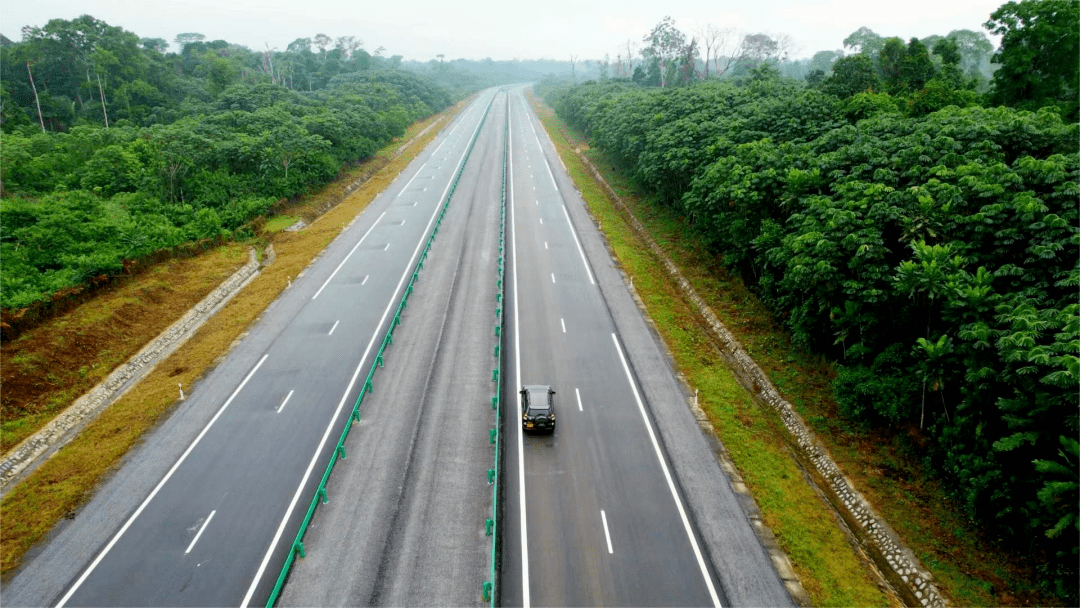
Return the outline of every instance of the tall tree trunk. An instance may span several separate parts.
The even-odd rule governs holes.
[[[109,122],[107,114],[106,103],[103,93],[103,89],[101,83],[100,75],[95,73],[97,80],[99,90],[99,94],[102,106],[104,118],[105,126],[107,130],[109,127]]]
[[[46,131],[44,124],[37,91],[32,75],[29,62],[26,62],[29,78],[34,95],[36,108],[39,116],[39,121],[44,134]]]

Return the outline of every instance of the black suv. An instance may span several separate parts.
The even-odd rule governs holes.
[[[546,430],[553,433],[555,429],[555,408],[553,398],[556,392],[546,385],[525,385],[520,392],[521,398],[522,420],[522,429],[526,431],[541,430]]]

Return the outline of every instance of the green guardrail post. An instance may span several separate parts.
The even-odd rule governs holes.
[[[383,357],[380,353],[376,358],[376,364],[379,368],[384,367],[384,359]]]
[[[500,369],[497,368],[493,369],[492,382],[498,381],[499,374],[499,370]]]
[[[303,541],[298,540],[294,542],[293,549],[296,553],[298,553],[301,559],[305,558],[306,556]]]
[[[500,334],[501,326],[497,326],[499,325],[495,326],[495,336],[500,336]]]
[[[494,349],[493,356],[497,358],[499,355],[500,344],[495,344]]]
[[[495,444],[497,435],[497,429],[493,428],[489,430],[489,441],[491,444]]]
[[[491,399],[492,403],[492,409],[497,409],[498,405],[498,401],[499,397],[494,395]]]
[[[488,485],[490,485],[494,484],[495,478],[495,469],[488,469],[487,473]]]
[[[322,504],[328,504],[328,499],[326,490],[325,485],[321,485],[319,489],[318,493],[321,499]]]
[[[338,455],[341,460],[347,460],[345,447],[343,443],[339,443],[337,447]]]
[[[492,600],[491,596],[492,592],[492,583],[489,581],[484,581],[482,588],[483,597],[483,601],[488,602]]]
[[[494,527],[494,519],[488,518],[485,523],[486,531],[486,535],[490,537],[493,533]]]
[[[358,408],[354,408],[352,414],[352,418],[354,423],[360,423],[361,421],[361,416]]]

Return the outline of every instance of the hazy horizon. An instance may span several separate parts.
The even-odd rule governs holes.
[[[172,43],[178,34],[192,32],[259,50],[269,48],[283,51],[292,40],[323,33],[333,37],[356,35],[370,54],[384,46],[383,56],[401,55],[405,60],[428,61],[443,53],[446,59],[540,60],[601,59],[625,53],[627,40],[640,47],[642,37],[667,15],[674,17],[677,27],[689,36],[708,23],[749,33],[787,34],[793,41],[792,59],[809,57],[819,51],[841,49],[843,39],[863,25],[883,36],[898,36],[906,40],[963,29],[987,32],[981,26],[1005,0],[912,0],[902,3],[879,0],[762,0],[737,6],[691,0],[670,0],[662,4],[641,2],[609,3],[557,0],[514,10],[490,0],[469,2],[466,9],[449,3],[419,0],[403,5],[392,3],[360,8],[342,0],[311,0],[303,4],[274,1],[234,0],[227,3],[193,0],[178,2],[133,3],[122,0],[69,1],[41,0],[0,9],[0,33],[19,42],[23,26],[44,26],[51,18],[70,19],[86,14],[144,37],[163,38]]]

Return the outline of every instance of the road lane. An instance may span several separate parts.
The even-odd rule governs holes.
[[[354,398],[359,387],[348,388],[351,373],[360,367],[365,343],[385,329],[385,311],[400,295],[402,273],[407,273],[445,191],[492,95],[488,92],[466,109],[407,170],[414,175],[391,185],[268,310],[228,358],[195,387],[173,417],[147,438],[146,443],[65,529],[4,588],[6,605],[41,605],[60,601],[74,605],[237,605],[247,597],[264,601],[274,577],[256,578],[261,559],[276,576],[285,548],[271,540],[294,532],[299,519],[281,520],[295,494],[311,497],[315,478],[297,487],[310,462],[325,464],[331,445],[315,450],[326,428],[340,428],[342,413],[335,407]],[[196,544],[194,538],[212,510],[214,514]],[[250,382],[236,386],[250,373]]]
[[[440,227],[438,236],[386,356],[386,365],[375,377],[375,391],[364,399],[362,423],[350,433],[347,446],[348,460],[336,465],[328,487],[329,503],[319,507],[305,538],[306,558],[295,565],[278,603],[282,606],[338,605],[481,606],[481,582],[489,577],[491,539],[484,534],[485,519],[490,516],[491,490],[485,478],[494,454],[487,435],[495,417],[491,407],[496,292],[500,191],[506,94],[498,94]]]
[[[669,364],[634,305],[568,177],[518,89],[513,96],[511,122],[513,203],[510,228],[515,259],[510,266],[515,340],[519,340],[520,372],[510,379],[508,391],[521,384],[552,384],[561,407],[554,436],[521,436],[522,445],[507,445],[507,454],[521,453],[523,461],[507,468],[507,489],[524,488],[524,530],[521,513],[508,512],[503,579],[503,605],[788,605],[792,604],[693,420]],[[632,345],[625,358],[615,344],[625,334]],[[678,467],[666,464],[673,438]],[[687,499],[680,473],[689,478],[693,501]],[[701,493],[701,480],[713,488],[714,497]],[[705,520],[705,544],[698,523]]]

